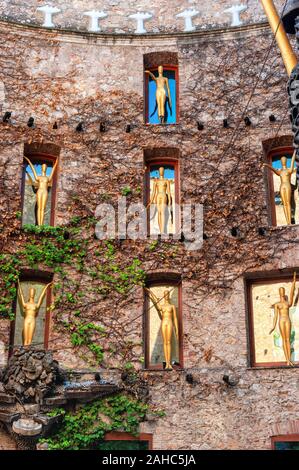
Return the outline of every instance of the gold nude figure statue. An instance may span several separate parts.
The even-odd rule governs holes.
[[[26,157],[24,157],[29,164],[34,176],[35,181],[33,181],[29,173],[27,172],[28,178],[29,176],[29,181],[33,187],[37,188],[36,198],[37,208],[37,225],[40,226],[44,224],[45,213],[48,196],[48,190],[52,185],[52,181],[58,161],[58,159],[56,159],[55,163],[52,169],[51,175],[48,177],[46,174],[47,168],[47,164],[42,164],[42,175],[38,176],[34,167],[31,161]]]
[[[156,203],[158,215],[158,222],[160,233],[166,233],[165,221],[166,217],[166,210],[168,206],[172,209],[172,199],[170,185],[170,180],[165,178],[164,177],[164,167],[159,167],[159,178],[155,178],[154,180],[151,198],[149,204],[149,206]]]
[[[282,339],[283,345],[284,354],[288,365],[293,366],[295,365],[291,361],[291,345],[290,341],[291,335],[291,328],[292,326],[289,314],[289,309],[293,306],[295,289],[296,281],[296,272],[294,272],[289,301],[287,299],[285,295],[285,288],[279,287],[280,301],[274,304],[273,306],[275,310],[274,318],[273,327],[269,333],[272,334],[275,330],[278,318],[279,316],[279,328]]]
[[[27,346],[31,345],[33,337],[35,332],[36,324],[36,318],[37,316],[47,290],[50,285],[52,285],[52,282],[47,284],[42,291],[37,303],[35,301],[36,288],[30,288],[29,293],[29,299],[25,303],[23,291],[18,280],[18,296],[21,308],[22,315],[24,316],[23,331],[23,345]]]
[[[294,170],[296,151],[293,154],[291,162],[291,167],[287,169],[287,159],[284,155],[281,159],[282,168],[279,170],[277,170],[270,165],[264,162],[264,166],[268,167],[270,170],[280,177],[281,184],[280,185],[280,194],[283,205],[284,212],[286,221],[288,225],[291,225],[291,206],[292,192],[291,177]]]
[[[171,97],[168,78],[163,76],[163,67],[161,64],[158,68],[158,78],[150,71],[146,69],[145,73],[149,74],[152,79],[156,82],[156,99],[158,110],[158,117],[161,124],[165,122],[165,111],[166,97],[166,93],[165,88],[166,88],[168,96],[170,109],[171,107]]]
[[[161,327],[163,343],[164,355],[166,364],[164,369],[172,369],[171,360],[172,353],[171,349],[172,333],[174,329],[177,340],[179,337],[178,324],[176,312],[176,307],[170,301],[170,292],[168,289],[164,291],[163,298],[160,299],[148,288],[145,289],[157,312],[161,320]],[[162,305],[161,303],[164,298],[164,303]]]

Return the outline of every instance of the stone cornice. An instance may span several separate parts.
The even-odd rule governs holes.
[[[193,32],[155,33],[140,34],[118,33],[97,33],[60,28],[58,29],[53,28],[49,29],[39,26],[30,24],[26,25],[5,20],[0,20],[0,32],[21,34],[27,36],[32,36],[51,38],[67,42],[88,43],[104,43],[107,45],[112,45],[118,43],[132,45],[163,43],[164,44],[174,44],[179,41],[180,42],[187,43],[217,39],[221,37],[226,40],[266,33],[271,32],[268,23],[264,22],[236,27],[226,27],[214,28],[210,30],[198,30]]]

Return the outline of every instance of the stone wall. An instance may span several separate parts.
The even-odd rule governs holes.
[[[210,2],[205,2],[198,0],[177,0],[170,3],[166,0],[154,0],[149,3],[145,0],[136,1],[132,0],[103,0],[99,3],[92,0],[55,0],[49,5],[57,11],[51,16],[52,27],[84,31],[88,30],[93,31],[90,18],[86,13],[93,11],[102,12],[106,15],[98,23],[98,29],[106,33],[128,34],[137,32],[137,22],[135,18],[130,16],[139,13],[149,13],[149,18],[143,22],[143,29],[148,33],[181,32],[185,30],[205,30],[213,28],[236,26],[264,21],[265,17],[260,3],[253,0],[238,3],[231,0],[221,0]],[[47,24],[44,11],[39,9],[49,4],[41,0],[29,0],[25,1],[17,0],[0,0],[0,17],[6,20],[29,25],[43,25]],[[184,17],[176,15],[193,11],[190,25],[186,24]],[[282,8],[284,4],[283,0],[275,1],[277,8]]]
[[[0,429],[0,450],[16,450],[16,444],[14,440],[12,438],[4,429]]]
[[[182,275],[184,347],[184,370],[169,372],[146,371],[142,373],[151,384],[151,402],[165,410],[165,418],[142,424],[142,431],[154,433],[154,449],[269,449],[274,426],[290,430],[299,410],[297,369],[250,369],[244,279],[247,272],[298,268],[298,227],[269,228],[265,173],[261,164],[264,158],[262,142],[268,138],[290,134],[286,89],[287,77],[275,46],[271,46],[269,59],[264,62],[273,38],[265,26],[248,27],[236,32],[209,32],[177,37],[131,38],[92,37],[73,33],[63,33],[2,24],[0,36],[2,47],[0,59],[0,80],[4,83],[5,99],[2,111],[12,111],[11,123],[1,123],[1,177],[0,212],[2,228],[3,251],[11,253],[23,246],[25,240],[15,216],[21,207],[20,190],[24,143],[28,141],[53,142],[61,146],[58,179],[56,224],[66,224],[76,215],[93,214],[97,205],[107,200],[116,206],[123,187],[131,186],[130,202],[141,202],[143,198],[144,148],[173,147],[180,149],[180,170],[181,202],[199,202],[204,204],[204,231],[207,237],[201,251],[187,251],[181,241],[160,243],[154,252],[149,249],[150,241],[123,241],[118,256],[123,260],[139,256],[147,272],[175,272]],[[143,123],[143,54],[155,51],[178,52],[180,84],[180,123],[172,126],[148,126]],[[85,318],[110,323],[117,322],[136,347],[130,359],[136,368],[141,369],[143,297],[142,288],[136,288],[125,304],[118,304],[117,299],[100,299],[86,310]],[[50,345],[61,364],[67,367],[88,367],[88,363],[72,349],[68,333],[56,327],[56,318],[68,312],[52,312]],[[1,344],[9,345],[9,320],[0,320]],[[117,367],[118,357],[108,352],[103,367]],[[228,386],[223,380],[224,375],[232,376],[235,386]],[[35,117],[35,129],[27,128],[29,116]],[[106,132],[99,133],[100,122],[106,122]],[[83,133],[74,131],[79,122],[83,122]],[[253,123],[246,127],[243,118],[248,115]],[[91,250],[96,250],[98,240],[90,241]],[[186,381],[187,372],[193,376],[193,385]],[[269,123],[269,114],[276,115],[276,123]],[[237,238],[231,235],[232,227],[238,227]],[[204,123],[204,130],[198,131],[197,121]],[[223,119],[228,119],[230,128],[223,128]],[[258,232],[259,227],[265,227],[265,235]],[[130,123],[131,133],[124,132]],[[81,286],[88,288],[84,278]],[[52,129],[55,121],[59,129]]]

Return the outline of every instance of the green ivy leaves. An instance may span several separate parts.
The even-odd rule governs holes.
[[[75,412],[64,412],[63,421],[59,431],[55,435],[50,438],[41,440],[41,442],[47,442],[49,450],[75,450],[96,448],[96,444],[103,439],[107,432],[116,431],[121,431],[136,435],[138,432],[140,422],[145,420],[149,406],[135,399],[124,394],[118,394],[109,397],[94,401],[91,405],[90,403],[84,405]],[[58,410],[55,415],[62,413]]]
[[[80,321],[81,311],[86,304],[88,296],[101,296],[105,298],[111,294],[117,293],[122,296],[127,296],[134,286],[144,284],[145,274],[139,259],[127,260],[119,259],[119,255],[111,241],[106,241],[90,250],[90,241],[82,236],[83,228],[76,226],[83,221],[79,217],[74,217],[68,227],[61,227],[26,225],[22,229],[24,233],[30,235],[16,254],[4,254],[0,256],[0,317],[14,320],[13,303],[16,297],[16,285],[22,266],[28,266],[34,269],[38,269],[42,266],[51,267],[56,275],[55,280],[55,305],[51,306],[51,311],[55,306],[56,316],[56,323],[69,331],[72,345],[78,348],[82,347],[90,351],[98,364],[103,361],[103,350],[99,342],[107,335],[98,324]],[[80,291],[80,287],[76,280],[77,275],[89,278],[88,287]],[[93,218],[87,220],[89,225],[93,223]],[[63,315],[66,311],[67,315]]]

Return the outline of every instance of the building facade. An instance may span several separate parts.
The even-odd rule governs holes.
[[[293,274],[299,268],[298,235],[298,194],[295,171],[289,176],[293,191],[289,224],[281,196],[279,176],[263,163],[279,171],[283,155],[289,169],[292,161],[292,135],[288,110],[287,75],[259,2],[216,1],[203,6],[201,1],[151,2],[104,0],[99,3],[91,1],[57,0],[45,8],[43,2],[31,1],[0,2],[1,65],[0,70],[1,160],[1,276],[0,361],[3,369],[15,348],[24,342],[22,307],[17,299],[17,277],[26,299],[32,286],[39,296],[46,283],[54,282],[43,299],[33,342],[50,351],[61,366],[69,371],[99,371],[104,379],[120,386],[125,372],[133,372],[148,385],[150,405],[164,412],[156,419],[149,417],[140,424],[140,433],[153,449],[269,449],[281,446],[295,447],[299,438],[298,397],[299,332],[298,285],[288,311],[290,332],[277,327],[270,334],[280,296],[279,288],[284,287],[290,304]],[[203,205],[203,243],[193,247],[186,230],[180,227],[184,206]],[[179,334],[167,339],[152,298],[163,299],[165,290],[170,291],[170,305],[175,306]],[[162,180],[169,188],[163,204],[167,206],[166,236],[160,236],[159,206],[151,213],[154,187]],[[37,183],[30,162],[37,174],[51,178],[42,223],[38,224]],[[156,81],[160,65],[169,84],[161,120]],[[137,205],[141,203],[147,208],[145,236],[134,240]],[[15,448],[16,444],[4,425],[0,430],[0,449]],[[128,210],[127,221],[131,226],[131,237],[119,225],[121,205],[125,198]],[[106,211],[106,241],[97,236],[102,211]],[[55,232],[33,229],[42,224],[62,229]],[[166,369],[167,346],[171,351],[171,370]]]

